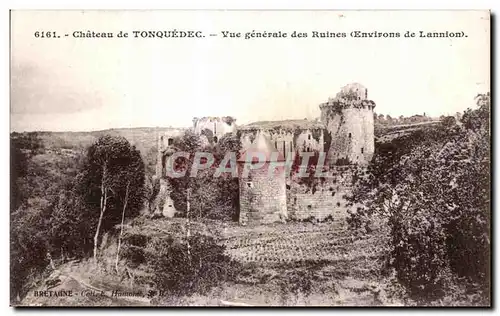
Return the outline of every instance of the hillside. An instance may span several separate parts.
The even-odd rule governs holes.
[[[120,136],[125,137],[127,140],[144,154],[146,154],[151,148],[156,146],[158,134],[172,130],[175,128],[161,127],[142,127],[140,128],[120,128],[97,131],[85,132],[30,132],[30,134],[34,134],[41,138],[46,148],[51,149],[82,149],[88,147],[99,137],[103,135]],[[21,134],[28,134],[26,133],[12,133],[13,138]]]

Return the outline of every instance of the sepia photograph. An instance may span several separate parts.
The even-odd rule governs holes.
[[[487,10],[434,11],[322,10],[10,10],[10,307],[303,307],[492,307],[491,225],[491,13]]]

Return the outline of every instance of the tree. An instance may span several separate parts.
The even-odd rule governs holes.
[[[118,242],[115,263],[115,269],[118,274],[118,264],[122,241],[125,217],[127,208],[129,203],[136,206],[140,205],[145,196],[144,181],[144,166],[139,152],[132,146],[130,163],[122,171],[122,178],[126,179],[126,183],[124,193],[120,229],[120,233],[118,237]],[[142,194],[131,194],[131,190],[137,190],[142,191]]]
[[[52,257],[59,255],[62,261],[71,257],[84,257],[92,251],[92,234],[93,229],[87,208],[82,199],[72,188],[67,189],[61,189],[59,195],[55,197],[50,206],[50,216],[48,219],[48,236],[50,243],[50,252]]]
[[[25,176],[27,173],[27,163],[28,159],[19,146],[15,140],[11,136],[10,159],[10,202],[11,212],[14,212],[21,204],[24,199],[22,190],[19,187],[18,183],[18,179]]]
[[[11,214],[10,249],[11,247],[10,258],[10,277],[11,301],[16,301],[21,298],[26,294],[29,287],[27,281],[31,280],[44,269],[48,262],[46,257],[48,246],[46,240],[46,223],[43,219],[45,214],[40,210],[29,210],[22,207]]]
[[[216,219],[235,219],[238,217],[239,197],[239,190],[238,179],[229,174],[223,174],[219,177],[215,177],[215,173],[226,154],[230,152],[235,153],[236,160],[242,147],[238,137],[234,134],[227,134],[223,136],[215,146],[209,146],[203,150],[214,154],[214,164],[208,169],[199,170],[196,177],[190,177],[191,169],[196,151],[202,150],[199,136],[191,132],[187,133],[174,141],[178,150],[190,153],[189,158],[178,158],[174,165],[176,171],[186,171],[185,176],[177,178],[168,177],[168,180],[172,188],[171,196],[178,211],[185,213],[187,209],[186,205],[187,199],[187,190],[191,188],[190,207],[192,216],[200,218],[202,217]]]
[[[95,214],[92,218],[95,229],[93,251],[94,259],[97,259],[97,252],[100,233],[109,229],[120,222],[121,212],[125,203],[124,196],[129,192],[126,203],[130,210],[127,214],[131,217],[137,215],[144,198],[144,165],[138,151],[124,137],[101,136],[87,151],[87,161],[84,168],[80,189],[90,212]],[[128,181],[134,187],[127,188]],[[131,168],[136,171],[130,172]]]
[[[446,116],[448,117],[444,117],[441,121],[441,125],[442,124],[445,126],[450,127],[456,124],[456,118],[453,116]]]

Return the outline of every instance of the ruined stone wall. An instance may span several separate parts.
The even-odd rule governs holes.
[[[267,224],[275,222],[281,222],[285,220],[287,215],[286,183],[285,174],[282,170],[275,176],[271,178],[268,174],[268,165],[255,170],[250,170],[248,178],[242,178],[243,164],[239,163],[240,179],[239,183],[240,187],[240,210],[239,223],[242,225],[252,225]]]
[[[236,133],[236,126],[235,121],[228,118],[214,117],[206,117],[202,118],[194,118],[193,121],[194,132],[199,135],[205,130],[209,130],[212,134],[211,137],[216,136],[218,141],[224,134],[232,133]]]
[[[164,153],[166,149],[170,147],[173,142],[174,138],[178,137],[183,135],[185,131],[184,129],[172,129],[167,131],[163,132],[158,135],[158,142],[157,147],[158,149],[157,156],[156,170],[155,174],[157,178],[161,178],[163,170],[162,162],[164,158]]]
[[[255,129],[247,130],[239,130],[243,150],[244,149],[249,148],[253,142],[257,133],[260,132],[264,134],[274,145],[279,152],[287,159],[291,154],[294,158],[294,152],[319,151],[323,151],[324,147],[324,130],[321,128],[316,128],[314,129],[303,129],[294,131],[282,129],[267,129],[259,130]]]
[[[172,189],[167,179],[163,178],[160,178],[155,181],[155,184],[159,186],[159,189],[150,206],[150,211],[154,217],[165,217],[170,218],[174,217],[177,212],[174,206],[174,203],[170,196]]]
[[[287,190],[287,196],[288,218],[291,220],[302,220],[312,218],[321,221],[330,216],[334,221],[344,221],[348,215],[347,211],[349,208],[347,205],[348,201],[344,198],[352,193],[352,178],[353,174],[352,169],[348,166],[340,166],[334,168],[328,172],[332,177],[319,182],[315,189],[304,184],[299,184],[298,179],[293,178],[288,181]]]
[[[340,91],[337,93],[336,98],[339,99],[348,94],[352,94],[355,95],[358,100],[366,100],[368,97],[368,92],[367,88],[362,85],[358,83],[351,83],[342,87]]]

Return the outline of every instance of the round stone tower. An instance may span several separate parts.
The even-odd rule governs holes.
[[[265,137],[263,133],[258,133],[255,140],[252,145],[242,152],[238,161],[240,196],[240,208],[239,223],[243,225],[256,225],[284,221],[287,215],[286,192],[286,181],[283,155],[276,149],[269,139]],[[282,166],[275,168],[280,162]]]
[[[321,120],[325,125],[331,137],[331,144],[328,153],[328,158],[330,165],[366,164],[372,159],[374,152],[374,125],[373,110],[375,106],[374,101],[368,100],[368,96],[367,89],[359,83],[353,83],[343,87],[339,93],[334,98],[330,98],[327,102],[320,104],[321,114]]]

